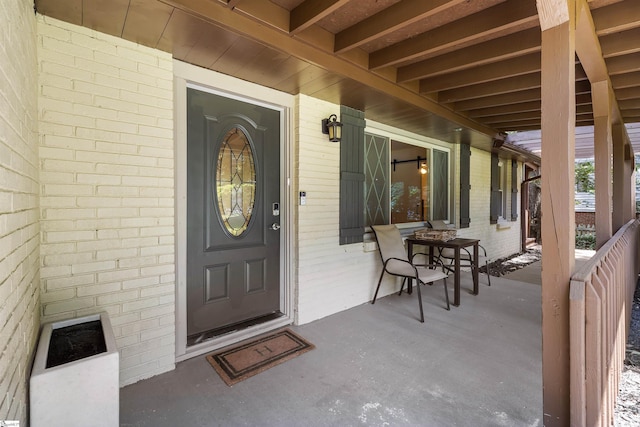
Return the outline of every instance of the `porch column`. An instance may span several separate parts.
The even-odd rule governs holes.
[[[570,423],[569,377],[569,290],[570,278],[574,268],[575,222],[574,212],[575,106],[575,0],[536,0],[542,32],[542,166],[541,175],[542,191],[541,196],[542,218],[542,353],[543,393],[543,422],[545,426],[564,426]]]
[[[595,172],[595,199],[596,209],[595,213],[596,243],[597,250],[612,237],[612,141],[611,94],[608,80],[603,80],[592,84],[592,102],[594,114],[594,138]]]
[[[629,143],[628,137],[625,126],[622,123],[613,125],[613,189],[613,231],[615,232],[629,220],[635,216],[635,189],[632,185],[632,180],[634,168],[633,151]]]

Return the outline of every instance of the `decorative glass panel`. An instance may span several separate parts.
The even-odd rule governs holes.
[[[241,129],[233,128],[225,136],[219,151],[216,178],[216,186],[219,214],[226,229],[232,236],[240,236],[246,230],[251,219],[255,203],[256,189],[256,176],[254,156],[247,137]]]
[[[385,224],[389,224],[389,202],[388,179],[389,162],[388,145],[388,138],[383,137],[370,134],[365,134],[365,163],[364,167],[365,173],[365,193],[366,209],[365,226]]]

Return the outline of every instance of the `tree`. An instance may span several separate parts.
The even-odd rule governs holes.
[[[592,161],[585,161],[581,162],[577,162],[575,166],[576,192],[584,192],[593,193],[595,192],[594,169],[594,165]]]

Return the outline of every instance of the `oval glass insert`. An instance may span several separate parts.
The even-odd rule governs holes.
[[[235,127],[226,134],[220,148],[218,156],[216,179],[216,186],[219,214],[227,232],[233,236],[240,236],[245,232],[251,219],[255,204],[256,186],[256,172],[253,151],[246,135],[240,128]]]

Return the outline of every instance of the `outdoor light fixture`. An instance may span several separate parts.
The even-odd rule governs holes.
[[[420,173],[424,175],[427,174],[428,171],[426,163],[422,163],[420,167]]]
[[[322,132],[329,135],[329,140],[332,142],[341,142],[341,136],[342,131],[341,129],[343,125],[342,123],[337,121],[337,117],[334,113],[326,119],[322,119]]]

